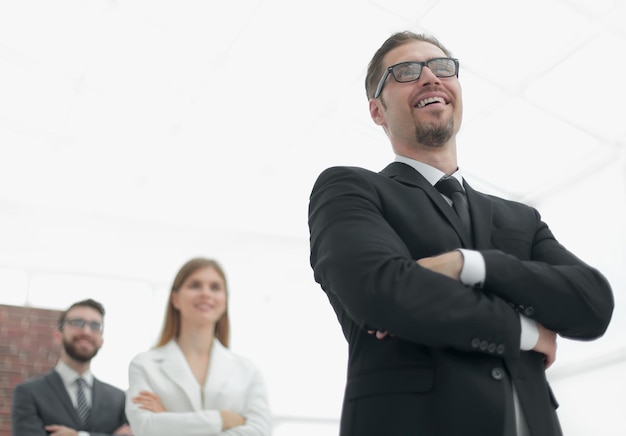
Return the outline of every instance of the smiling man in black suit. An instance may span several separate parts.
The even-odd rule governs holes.
[[[349,344],[348,372],[340,428],[340,436],[557,436],[562,434],[556,411],[557,403],[544,374],[556,357],[556,335],[586,341],[603,335],[611,319],[614,303],[611,287],[602,274],[562,247],[534,208],[476,191],[464,180],[457,163],[456,136],[461,126],[462,102],[458,61],[436,38],[402,31],[387,39],[371,60],[365,81],[371,119],[385,130],[397,158],[379,173],[353,167],[330,167],[319,176],[310,196],[309,217],[311,260],[315,279],[327,294]]]

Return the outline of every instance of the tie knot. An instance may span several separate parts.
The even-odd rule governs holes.
[[[456,192],[463,193],[463,190],[458,180],[454,177],[448,176],[444,176],[435,184],[435,188],[441,193],[450,198],[452,198],[452,194]]]
[[[76,383],[79,388],[83,388],[86,384],[86,382],[82,377],[78,377],[76,380]]]

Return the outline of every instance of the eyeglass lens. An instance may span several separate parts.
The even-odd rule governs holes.
[[[458,61],[453,58],[434,58],[424,62],[405,62],[397,64],[387,68],[380,80],[373,98],[378,98],[380,95],[387,79],[391,73],[396,81],[402,83],[414,81],[419,79],[422,72],[423,66],[427,66],[436,77],[451,77],[458,74]]]
[[[102,323],[95,321],[89,322],[83,319],[75,319],[69,319],[64,322],[74,328],[83,329],[87,325],[91,331],[96,332],[101,332],[103,327]]]
[[[407,82],[419,79],[423,68],[424,63],[412,62],[407,62],[405,63],[397,64],[390,69],[395,79],[399,82]],[[456,74],[456,64],[454,59],[446,58],[437,58],[429,60],[425,63],[435,76],[440,77],[449,77]]]

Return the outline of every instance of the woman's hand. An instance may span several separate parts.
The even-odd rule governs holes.
[[[141,391],[138,396],[134,397],[132,400],[133,403],[138,404],[140,409],[147,410],[156,413],[165,412],[165,409],[161,402],[159,397],[155,394],[151,392],[145,391]]]
[[[241,415],[235,412],[228,410],[221,410],[220,413],[223,423],[223,430],[225,430],[238,426],[245,424],[245,418]]]

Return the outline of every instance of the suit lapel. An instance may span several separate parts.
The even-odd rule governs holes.
[[[466,191],[470,212],[474,237],[474,248],[478,250],[490,248],[490,244],[492,228],[492,219],[493,209],[491,200],[485,195],[476,191],[466,182],[464,184]]]
[[[76,410],[67,391],[59,374],[55,370],[51,370],[45,377],[48,384],[58,398],[63,407],[64,407],[75,423],[76,427],[74,428],[80,428],[80,419]]]
[[[205,388],[209,395],[213,395],[221,390],[223,385],[229,380],[232,369],[231,360],[231,356],[225,347],[215,338],[212,348],[207,382]]]
[[[91,409],[92,411],[88,418],[88,428],[95,416],[97,416],[97,411],[106,400],[103,397],[101,386],[102,385],[100,381],[94,377],[93,378],[91,394],[92,392],[92,405]]]
[[[161,362],[160,368],[164,376],[180,387],[180,388],[189,401],[194,411],[198,411],[202,410],[200,390],[200,386],[194,376],[186,360],[182,351],[178,346],[175,341],[172,341],[164,347],[165,356]]]
[[[405,185],[415,187],[421,189],[430,199],[435,206],[445,217],[454,228],[462,242],[463,247],[472,248],[473,244],[469,237],[464,230],[461,222],[458,216],[452,207],[447,203],[438,190],[431,185],[418,171],[406,164],[399,162],[393,162],[380,172],[385,175]],[[472,225],[474,229],[474,215],[472,212]],[[468,199],[471,213],[472,206]]]

